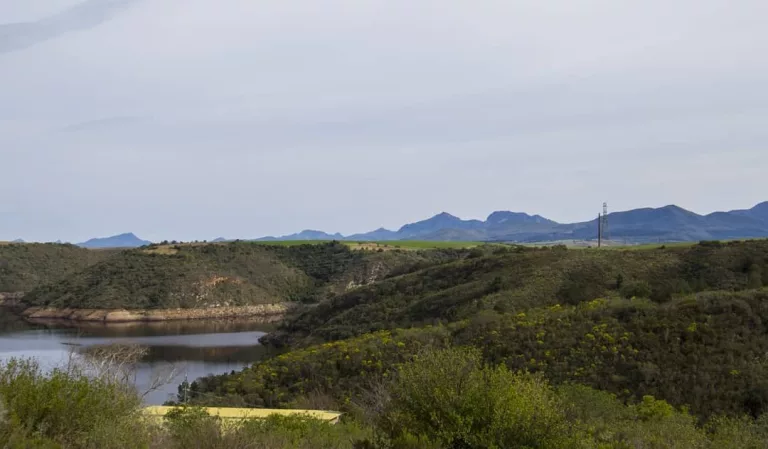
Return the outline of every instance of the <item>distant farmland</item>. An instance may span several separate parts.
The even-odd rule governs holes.
[[[413,240],[405,241],[339,241],[353,249],[365,249],[374,250],[381,249],[385,250],[398,249],[414,250],[427,249],[456,249],[476,247],[485,244],[485,242],[444,241],[421,241]],[[318,244],[330,242],[330,240],[287,240],[283,241],[276,240],[272,241],[255,241],[251,243],[267,245],[288,246],[293,246],[309,244]]]

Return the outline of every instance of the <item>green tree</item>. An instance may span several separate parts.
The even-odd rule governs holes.
[[[447,448],[559,448],[578,447],[578,433],[566,423],[562,407],[554,392],[542,378],[534,375],[513,373],[503,366],[493,367],[484,365],[478,351],[470,349],[447,349],[422,353],[416,360],[401,367],[391,389],[392,401],[382,421],[382,426],[396,441],[428,441]]]
[[[634,297],[641,298],[649,298],[652,292],[652,288],[648,282],[640,280],[641,281],[631,281],[626,283],[620,288],[620,292],[621,296],[627,299],[630,299]]]

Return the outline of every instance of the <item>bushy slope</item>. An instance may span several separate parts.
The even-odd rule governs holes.
[[[445,258],[458,257],[459,252],[412,253],[392,251],[379,253],[352,250],[338,243],[284,247],[241,242],[222,244],[153,245],[148,247],[125,251],[58,282],[36,288],[25,297],[25,302],[34,305],[74,308],[190,308],[245,305],[289,301],[310,301],[385,277],[394,270],[407,270]]]
[[[117,251],[93,251],[66,244],[53,244],[24,243],[20,244],[0,244],[0,292],[25,292],[43,284],[56,281],[86,268],[113,255]]]
[[[762,274],[768,263],[768,241],[727,243],[705,242],[691,247],[663,248],[645,251],[611,251],[516,248],[428,267],[333,297],[291,319],[265,341],[283,347],[286,352],[236,374],[205,378],[194,386],[199,401],[264,406],[288,406],[310,395],[326,394],[343,404],[353,401],[427,347],[472,346],[481,350],[486,361],[518,370],[540,372],[557,384],[575,382],[606,390],[632,402],[649,394],[689,408],[703,418],[719,413],[760,415],[768,410],[768,295]]]
[[[279,346],[294,344],[307,337],[312,341],[324,341],[351,337],[372,331],[430,323],[455,321],[471,317],[479,311],[491,309],[501,312],[515,313],[534,307],[558,304],[574,304],[604,296],[647,296],[659,302],[667,301],[675,295],[711,290],[738,290],[750,287],[761,287],[768,278],[768,241],[705,243],[686,248],[662,248],[643,251],[613,251],[549,249],[499,248],[493,255],[459,260],[379,282],[335,297],[299,315],[282,326],[281,330],[265,339]]]
[[[199,380],[192,386],[198,401],[206,403],[243,404],[254,406],[286,407],[310,393],[331,395],[343,404],[357,399],[368,389],[426,348],[469,345],[479,348],[487,361],[512,368],[540,372],[557,384],[575,382],[612,392],[625,399],[638,400],[647,395],[659,397],[679,406],[688,405],[694,413],[704,417],[719,413],[760,415],[768,409],[768,290],[751,290],[738,293],[713,292],[684,297],[662,305],[646,300],[595,300],[572,306],[551,306],[514,314],[485,311],[472,318],[447,325],[370,333],[358,337],[297,349],[263,362],[234,375],[213,376]]]

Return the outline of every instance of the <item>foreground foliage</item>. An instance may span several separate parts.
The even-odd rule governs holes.
[[[192,383],[193,399],[203,403],[277,407],[289,407],[309,395],[329,395],[342,404],[352,401],[374,379],[385,377],[425,348],[442,348],[452,344],[478,347],[487,362],[540,373],[556,384],[578,382],[616,394],[623,400],[638,400],[647,395],[663,398],[678,406],[688,406],[692,412],[701,417],[722,413],[760,415],[768,409],[768,289],[741,292],[712,292],[684,297],[661,305],[648,300],[594,300],[575,306],[551,306],[514,314],[487,311],[472,318],[447,325],[378,332],[290,351],[259,363],[238,373],[203,378]]]
[[[487,364],[477,349],[449,348],[438,350],[424,350],[392,372],[391,377],[372,384],[341,423],[335,425],[305,417],[271,417],[261,420],[221,420],[196,407],[181,407],[169,413],[161,422],[148,420],[140,412],[138,396],[123,385],[107,383],[100,379],[60,370],[45,375],[31,362],[12,361],[0,369],[0,448],[78,449],[83,448],[207,449],[422,449],[491,449],[512,448],[567,449],[759,449],[768,446],[768,414],[760,418],[715,416],[702,425],[691,415],[649,395],[627,406],[614,395],[571,383],[554,389],[542,376]]]

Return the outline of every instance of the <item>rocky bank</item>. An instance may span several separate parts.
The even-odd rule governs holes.
[[[119,309],[114,310],[106,309],[83,309],[31,307],[22,312],[23,316],[32,319],[49,319],[113,323],[126,322],[143,322],[185,320],[233,318],[249,317],[254,318],[262,317],[272,320],[282,317],[296,305],[291,303],[279,303],[275,304],[264,304],[245,306],[222,307],[190,309],[139,309],[135,310]]]

